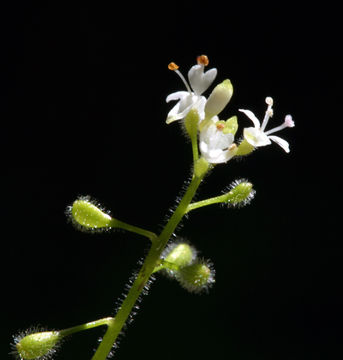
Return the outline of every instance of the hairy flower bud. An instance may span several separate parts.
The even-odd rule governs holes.
[[[206,103],[205,108],[205,114],[206,118],[211,118],[219,114],[223,110],[230,100],[232,96],[233,92],[233,88],[230,80],[226,79],[220,84],[216,86],[210,95]]]
[[[82,197],[76,200],[75,200],[72,206],[68,207],[67,212],[71,219],[74,224],[79,227],[83,230],[90,230],[103,229],[110,228],[115,226],[115,220],[97,205],[87,197]]]
[[[59,341],[62,337],[58,331],[45,331],[41,332],[32,333],[27,335],[22,335],[15,338],[15,345],[16,353],[19,355],[20,359],[27,360],[39,358],[39,359],[43,359],[47,358],[51,355],[56,352],[56,347]]]
[[[193,262],[197,255],[195,248],[185,241],[180,242],[172,243],[163,251],[162,257],[164,261],[164,268],[167,274],[173,276],[178,272],[181,267],[189,265]]]
[[[227,197],[226,202],[228,205],[237,206],[243,206],[248,204],[253,198],[255,194],[255,192],[252,188],[253,185],[249,182],[243,179],[239,179],[241,180],[237,180],[231,185],[230,190],[227,194]]]
[[[194,255],[194,249],[188,244],[183,242],[173,246],[169,253],[165,256],[165,260],[178,266],[184,266],[190,264],[193,259]]]
[[[199,293],[206,291],[212,286],[215,281],[215,272],[212,265],[209,261],[197,260],[190,265],[180,268],[177,274],[177,279],[184,288],[190,292]]]

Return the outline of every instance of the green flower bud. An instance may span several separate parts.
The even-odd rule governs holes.
[[[220,84],[216,86],[210,95],[206,103],[205,108],[205,114],[206,118],[211,118],[219,114],[223,110],[230,100],[232,96],[233,92],[233,87],[230,80],[226,79]]]
[[[177,273],[177,279],[180,283],[182,287],[191,292],[200,293],[208,290],[212,286],[215,281],[215,272],[211,263],[207,261],[202,260],[198,260],[193,263],[187,266],[181,267]]]
[[[164,269],[166,274],[172,277],[176,277],[175,276],[181,267],[189,265],[193,262],[197,255],[195,248],[188,243],[184,241],[181,241],[169,244],[163,252],[162,256],[163,262],[159,269]]]
[[[115,227],[116,220],[111,218],[106,212],[97,205],[92,202],[89,197],[82,197],[76,200],[75,200],[73,204],[67,209],[67,213],[70,217],[73,223],[77,226],[82,230],[91,230],[104,229],[108,228]]]
[[[15,345],[16,351],[21,359],[26,360],[35,359],[37,358],[44,359],[56,352],[56,347],[59,341],[62,337],[58,331],[44,331],[30,334],[23,336],[18,336],[15,340],[16,344]]]
[[[226,193],[227,197],[225,202],[229,205],[236,206],[243,206],[248,204],[253,198],[255,194],[255,192],[252,188],[253,185],[249,182],[243,179],[239,179],[241,180],[236,180],[231,186],[230,190],[227,194]]]
[[[167,262],[174,264],[181,267],[187,265],[191,263],[194,257],[195,253],[194,249],[188,244],[183,242],[178,244],[174,244],[171,249],[168,253],[164,258]]]

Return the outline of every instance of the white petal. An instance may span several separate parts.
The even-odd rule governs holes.
[[[203,155],[208,153],[209,150],[208,147],[207,143],[205,141],[201,140],[199,144],[199,146],[200,150]]]
[[[205,119],[205,110],[206,98],[203,96],[197,96],[198,99],[197,99],[193,105],[193,109],[194,108],[198,111],[200,122]]]
[[[239,111],[244,113],[254,124],[255,129],[256,128],[260,128],[260,122],[257,118],[252,111],[249,110],[239,109]]]
[[[232,145],[234,138],[233,133],[225,134],[221,131],[217,129],[216,125],[214,123],[210,123],[210,125],[207,125],[200,133],[200,143],[199,145],[202,156],[210,163],[222,163],[228,161],[234,154],[227,149]]]
[[[181,100],[190,94],[186,91],[177,91],[179,92],[175,92],[167,96],[166,101],[167,102],[169,102],[175,100]]]
[[[289,143],[283,139],[277,136],[269,136],[269,138],[279,145],[285,152],[289,153],[290,151],[289,147]]]
[[[222,150],[218,149],[207,151],[203,151],[207,149],[207,145],[202,142],[200,142],[200,148],[202,155],[208,162],[213,164],[224,163],[231,159],[234,155],[228,150]]]
[[[228,148],[232,145],[234,138],[233,134],[231,133],[225,134],[221,131],[217,131],[214,135],[211,140],[210,147],[213,149],[219,149],[223,150]]]
[[[271,144],[271,141],[270,141],[268,136],[263,133],[263,132],[256,128],[251,127],[249,128],[245,128],[243,131],[244,138],[248,141],[248,143],[254,146],[255,147],[263,146]]]
[[[188,74],[188,78],[190,83],[193,90],[197,95],[201,95],[210,86],[214,80],[217,74],[217,69],[213,68],[204,73],[204,66],[202,65],[195,65],[189,70]]]
[[[192,104],[185,108],[182,108],[181,110],[181,101],[174,106],[168,114],[167,117],[166,123],[169,124],[172,122],[183,119],[191,109],[192,108]]]

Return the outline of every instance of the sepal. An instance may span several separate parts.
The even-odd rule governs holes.
[[[236,156],[243,156],[247,155],[251,153],[255,150],[254,146],[249,143],[245,138],[239,145],[237,149]]]

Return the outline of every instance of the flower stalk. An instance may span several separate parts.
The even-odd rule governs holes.
[[[181,201],[158,238],[153,242],[149,252],[127,296],[121,306],[115,317],[115,321],[110,323],[101,343],[93,357],[92,360],[105,360],[110,352],[116,340],[128,318],[136,302],[145,286],[148,282],[150,277],[154,272],[156,268],[159,264],[162,253],[173,233],[187,211],[188,207],[192,200],[201,182],[206,174],[204,171],[199,177],[194,175]]]

